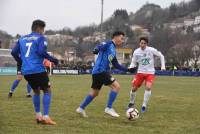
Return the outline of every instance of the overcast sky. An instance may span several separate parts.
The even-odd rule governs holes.
[[[16,35],[17,33],[22,34],[26,34],[30,32],[31,24],[34,19],[41,19],[46,21],[47,25],[46,29],[50,29],[57,30],[61,29],[66,26],[74,29],[78,26],[88,25],[92,23],[98,24],[100,23],[101,5],[101,0],[0,0],[0,29],[5,31],[12,35]],[[112,15],[116,9],[125,9],[129,12],[134,12],[138,10],[143,5],[148,1],[150,3],[154,3],[159,5],[163,8],[167,7],[172,3],[178,3],[182,1],[191,1],[189,0],[104,0],[104,20]]]

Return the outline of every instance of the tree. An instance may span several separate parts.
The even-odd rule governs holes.
[[[177,7],[176,3],[172,3],[169,8],[169,19],[175,19],[176,18],[176,14],[178,6]]]
[[[188,44],[176,44],[174,47],[170,48],[168,54],[167,52],[168,59],[169,57],[168,61],[171,61],[171,64],[174,65],[181,66],[185,66],[183,65],[189,66],[189,61],[191,60],[192,54],[192,50],[190,45]]]
[[[88,26],[84,26],[78,27],[74,30],[73,35],[79,37],[83,37],[91,35],[96,31],[97,31],[97,26],[94,24],[92,24]]]
[[[169,29],[158,29],[154,31],[153,31],[150,43],[153,43],[149,45],[152,45],[162,52],[164,54],[166,54],[171,47],[175,45],[173,44],[176,44],[176,39],[174,38],[176,38],[175,34],[173,35],[171,30]]]
[[[198,68],[197,64],[199,60],[200,56],[200,42],[198,41],[197,40],[194,44],[193,48],[192,46],[192,50],[193,54],[192,52],[193,56],[192,54],[193,57],[192,57],[194,60],[194,68]]]
[[[114,19],[120,18],[121,19],[124,21],[129,21],[129,16],[126,10],[124,9],[118,9],[114,11],[113,16]]]

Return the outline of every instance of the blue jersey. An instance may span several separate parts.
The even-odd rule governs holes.
[[[23,75],[32,74],[38,73],[45,72],[45,68],[43,64],[44,57],[45,58],[52,60],[50,59],[54,58],[47,54],[47,42],[44,36],[38,33],[34,32],[32,32],[32,33],[22,37],[19,39],[16,45],[13,49],[11,53],[13,56],[17,61],[18,63],[21,60],[22,64],[22,73]],[[19,57],[20,56],[21,59],[20,60]]]
[[[99,50],[98,56],[96,60],[96,62],[93,68],[92,73],[92,74],[96,74],[104,72],[109,72],[110,70],[110,66],[112,63],[113,58],[117,57],[116,56],[115,43],[114,45],[113,41],[106,41],[108,42],[103,42],[101,45],[97,46]]]

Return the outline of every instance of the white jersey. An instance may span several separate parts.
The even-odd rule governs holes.
[[[165,70],[165,61],[164,57],[161,52],[156,49],[152,47],[148,47],[148,46],[143,50],[140,48],[136,49],[133,54],[131,63],[129,68],[132,68],[137,66],[138,63],[138,73],[151,74],[155,74],[154,59],[154,55],[160,57],[161,63],[161,69],[164,70]]]

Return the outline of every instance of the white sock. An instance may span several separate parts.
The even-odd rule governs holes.
[[[134,104],[136,95],[136,92],[133,92],[131,89],[130,94],[130,103]]]
[[[48,119],[50,117],[47,115],[42,116],[46,119]]]
[[[37,112],[36,115],[37,116],[42,116],[41,112]]]
[[[146,107],[148,102],[151,95],[151,90],[147,91],[149,90],[145,90],[144,97],[143,105],[142,106]]]

